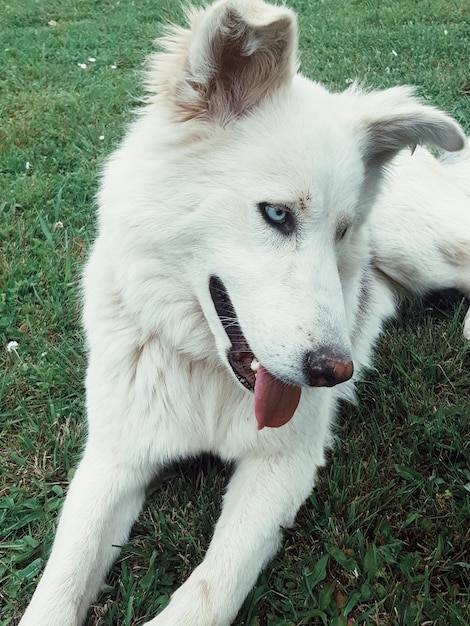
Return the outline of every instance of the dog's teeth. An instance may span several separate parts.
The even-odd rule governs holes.
[[[259,367],[259,363],[256,358],[254,358],[251,363],[251,370],[255,372],[257,371]]]

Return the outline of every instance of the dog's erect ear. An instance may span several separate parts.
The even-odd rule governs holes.
[[[225,123],[247,112],[258,104],[263,97],[288,83],[296,71],[297,30],[295,13],[286,8],[269,5],[259,0],[220,0],[204,11],[194,10],[189,13],[190,29],[172,28],[166,37],[161,40],[164,51],[153,56],[147,82],[150,90],[156,94],[156,100],[169,105],[173,119],[181,121],[199,118]]]
[[[390,160],[396,153],[404,148],[409,147],[413,150],[417,145],[424,144],[436,146],[447,151],[457,151],[465,146],[465,136],[459,125],[447,115],[438,109],[421,103],[413,94],[413,87],[395,87],[387,90],[369,93],[362,93],[354,89],[344,94],[356,100],[355,115],[359,117],[360,132],[363,136],[364,156],[366,164],[370,166],[381,166]]]

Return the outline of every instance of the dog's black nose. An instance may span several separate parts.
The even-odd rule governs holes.
[[[352,377],[353,371],[353,363],[347,356],[330,349],[326,348],[312,352],[308,352],[305,356],[303,370],[308,385],[319,387],[323,386],[330,387],[348,380]]]

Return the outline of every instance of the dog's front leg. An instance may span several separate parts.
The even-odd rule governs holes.
[[[189,578],[173,595],[167,609],[144,626],[226,626],[232,623],[246,596],[255,583],[260,572],[279,547],[282,527],[291,525],[300,506],[311,491],[314,481],[317,464],[310,454],[302,456],[278,454],[273,456],[244,459],[238,466],[229,484],[221,516],[216,526],[213,538],[204,561],[197,567]]]
[[[124,459],[114,459],[106,450],[91,452],[89,445],[73,479],[64,505],[51,555],[41,580],[19,626],[77,626],[83,622],[89,605],[98,591],[104,575],[117,554],[118,546],[126,540],[132,524],[140,511],[144,498],[147,477],[137,468],[125,464]]]

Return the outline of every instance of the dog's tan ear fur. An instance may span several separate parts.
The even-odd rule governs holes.
[[[251,110],[268,94],[290,82],[297,69],[297,27],[295,14],[287,8],[269,5],[260,0],[220,0],[205,10],[191,10],[188,14],[190,29],[172,27],[167,36],[161,40],[163,51],[152,56],[147,82],[148,89],[155,95],[152,99],[165,104],[174,120],[207,119],[223,124]]]
[[[382,91],[363,93],[354,88],[344,94],[356,100],[359,118],[359,125],[363,140],[365,163],[380,166],[387,162],[399,151],[409,146],[412,150],[420,144],[433,145],[447,151],[457,151],[465,146],[465,136],[459,125],[447,115],[434,107],[422,103],[414,95],[413,87],[394,87]]]

